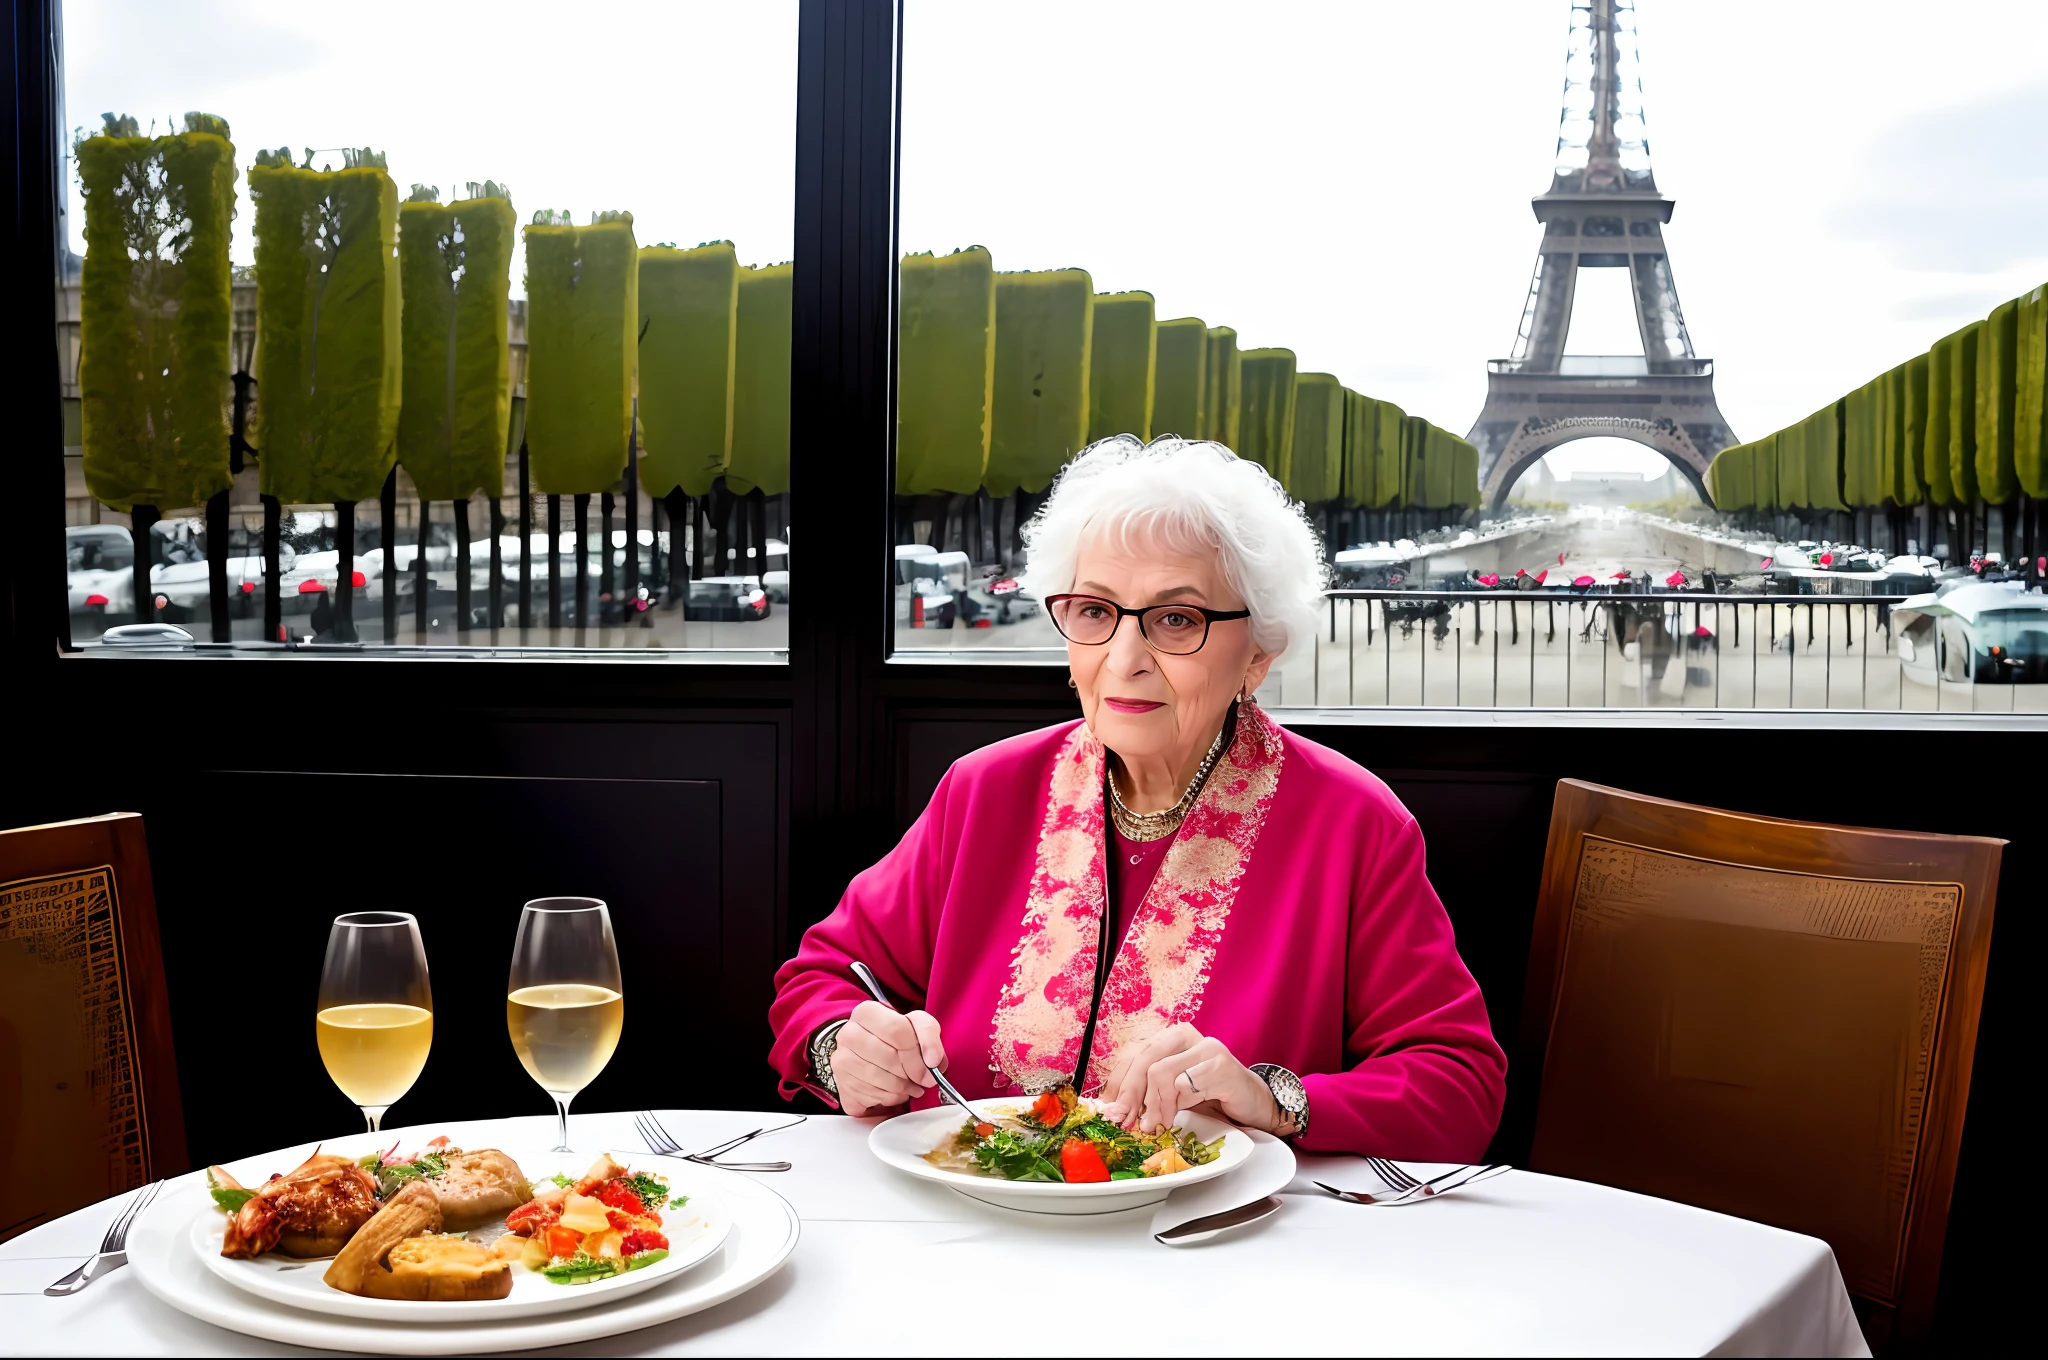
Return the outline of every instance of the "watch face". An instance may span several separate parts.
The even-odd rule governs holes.
[[[1296,1075],[1286,1070],[1272,1074],[1272,1085],[1276,1100],[1291,1113],[1298,1113],[1306,1104],[1305,1087]]]

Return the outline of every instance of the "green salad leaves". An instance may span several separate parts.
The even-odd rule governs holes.
[[[1222,1153],[1225,1137],[1205,1143],[1190,1132],[1175,1128],[1144,1135],[1099,1117],[1091,1106],[1061,1091],[1061,1116],[1050,1124],[1030,1111],[1000,1125],[984,1120],[967,1120],[956,1135],[956,1148],[969,1152],[981,1173],[1024,1182],[1111,1181],[1149,1178],[1212,1162]]]

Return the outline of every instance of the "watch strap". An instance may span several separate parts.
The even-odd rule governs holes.
[[[847,1022],[847,1017],[824,1024],[813,1034],[809,1043],[809,1054],[814,1082],[837,1098],[838,1090],[831,1060],[836,1050],[838,1033]]]
[[[1298,1138],[1307,1131],[1309,1124],[1309,1104],[1305,1084],[1296,1073],[1278,1064],[1270,1063],[1254,1063],[1247,1068],[1267,1085],[1280,1110],[1288,1116],[1294,1126],[1289,1138]]]

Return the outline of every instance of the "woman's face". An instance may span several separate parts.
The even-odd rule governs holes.
[[[1252,644],[1249,618],[1212,622],[1204,646],[1188,656],[1156,653],[1142,637],[1137,618],[1125,617],[1108,644],[1068,644],[1070,668],[1087,722],[1098,739],[1125,760],[1159,758],[1177,762],[1211,742],[1233,697],[1262,683],[1273,659]],[[1082,547],[1072,592],[1100,597],[1133,609],[1162,604],[1187,604],[1218,610],[1245,609],[1245,602],[1226,583],[1219,561],[1212,555],[1187,553],[1137,536],[1124,551],[1097,540]]]

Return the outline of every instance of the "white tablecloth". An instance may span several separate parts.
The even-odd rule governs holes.
[[[1281,1211],[1257,1226],[1195,1248],[1166,1248],[1149,1239],[1150,1210],[1069,1221],[992,1209],[882,1167],[865,1148],[870,1123],[830,1115],[747,1145],[742,1155],[793,1160],[794,1171],[760,1177],[797,1207],[803,1235],[787,1267],[750,1293],[697,1316],[570,1350],[599,1354],[958,1354],[973,1344],[989,1355],[1039,1353],[1023,1340],[1066,1318],[1079,1327],[1080,1347],[1093,1354],[1236,1353],[1868,1355],[1830,1248],[1817,1239],[1614,1189],[1517,1171],[1455,1196],[1406,1209],[1360,1208],[1321,1194],[1308,1181],[1363,1187],[1373,1182],[1356,1159],[1306,1157]],[[194,1321],[149,1295],[129,1269],[117,1270],[77,1296],[50,1299],[39,1292],[95,1249],[116,1205],[88,1208],[0,1245],[0,1352],[13,1354],[258,1355],[291,1350]],[[466,1146],[544,1147],[553,1143],[551,1116],[393,1131],[410,1145],[444,1131]],[[702,1147],[786,1115],[697,1111],[661,1115],[684,1146]],[[574,1116],[571,1141],[580,1149],[641,1147],[625,1115]]]

